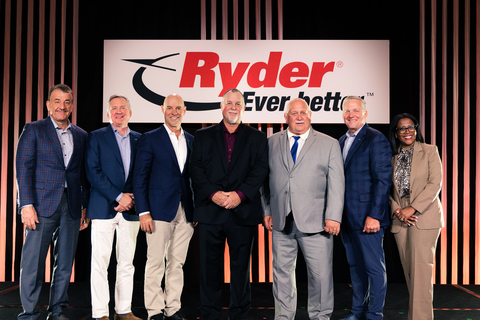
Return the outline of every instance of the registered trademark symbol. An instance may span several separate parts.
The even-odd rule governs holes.
[[[341,61],[337,61],[336,64],[338,68],[342,68],[343,66],[343,62]]]

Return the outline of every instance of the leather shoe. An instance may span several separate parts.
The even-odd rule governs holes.
[[[362,320],[356,316],[351,312],[344,318],[340,319],[341,320]]]
[[[150,320],[164,320],[165,318],[165,317],[163,313],[160,313],[155,315],[151,317],[150,316]]]
[[[187,320],[181,311],[180,310],[175,313],[175,314],[170,317],[165,317],[165,320]]]
[[[360,318],[355,315],[351,312],[349,312],[345,318],[339,319],[342,320],[366,320],[367,318],[365,316],[361,317]]]
[[[49,320],[69,320],[69,318],[62,312],[59,313],[55,315],[54,316],[52,312],[50,312],[47,317],[46,319]]]
[[[141,319],[137,317],[131,312],[130,313],[123,315],[122,315],[115,313],[114,318],[114,320],[141,320]]]

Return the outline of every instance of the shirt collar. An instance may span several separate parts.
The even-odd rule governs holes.
[[[307,138],[310,132],[311,128],[311,126],[306,132],[300,135],[296,135],[291,132],[291,131],[287,129],[287,134],[289,140],[292,136],[300,136],[300,140],[301,139],[305,141]]]
[[[117,133],[121,135],[119,131],[120,130],[118,130],[112,125],[111,127],[114,133]],[[127,133],[122,137],[126,137],[130,135],[128,134],[132,131],[128,128],[130,127],[127,127]]]
[[[239,130],[240,125],[238,125],[235,131],[231,133],[228,130],[223,120],[222,122],[224,134],[226,131],[226,133],[231,134],[237,134]]]
[[[347,134],[346,132],[347,137],[355,137],[362,129],[365,125],[367,123],[365,123],[353,134],[352,135],[348,129],[347,132]]]
[[[175,133],[174,132],[170,130],[168,126],[164,124],[164,126],[168,134],[169,135],[174,134],[175,136]],[[184,134],[183,128],[181,128],[180,136],[183,136]]]
[[[50,115],[50,118],[53,124],[55,129],[61,129],[63,132],[63,129],[59,126],[58,125]],[[68,125],[66,129],[66,130],[71,128],[71,124],[69,120],[67,118],[68,124]]]

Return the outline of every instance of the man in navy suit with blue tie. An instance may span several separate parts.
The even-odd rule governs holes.
[[[86,173],[91,186],[88,210],[88,217],[92,219],[91,241],[92,245],[91,274],[91,285],[92,319],[109,320],[109,288],[107,271],[111,255],[114,236],[116,232],[116,255],[117,261],[115,295],[115,320],[140,320],[131,311],[131,302],[133,291],[134,268],[133,263],[139,226],[138,217],[135,213],[134,207],[133,184],[133,167],[138,141],[141,135],[129,129],[128,123],[132,113],[130,102],[126,97],[119,95],[112,95],[109,99],[107,109],[107,116],[111,125],[89,133],[86,149]]]
[[[54,247],[52,255],[54,259],[47,320],[69,320],[62,310],[68,303],[67,292],[77,245],[79,231],[87,228],[86,208],[88,197],[88,183],[85,176],[84,154],[87,132],[72,124],[68,119],[74,107],[72,90],[66,85],[60,84],[50,88],[46,104],[49,114],[48,118],[26,124],[18,142],[16,161],[16,169],[18,188],[18,205],[25,228],[25,240],[22,250],[20,270],[20,294],[23,310],[17,319],[39,319],[40,313],[36,308],[44,278],[46,257],[52,240]]]
[[[392,153],[389,142],[383,134],[367,125],[366,120],[367,116],[366,103],[362,98],[355,96],[349,96],[344,99],[343,106],[343,119],[348,128],[347,133],[340,138],[339,142],[343,153],[345,178],[345,197],[341,236],[345,247],[350,270],[353,292],[352,309],[345,319],[349,320],[366,319],[383,319],[383,311],[387,282],[383,243],[384,232],[390,221],[388,210],[388,199],[390,190],[392,169],[391,162]]]
[[[186,320],[181,310],[181,295],[183,288],[183,267],[194,228],[192,223],[193,201],[188,172],[188,164],[193,136],[183,130],[181,126],[182,119],[186,112],[186,107],[183,100],[179,95],[172,94],[167,96],[161,108],[165,118],[165,123],[162,127],[146,133],[141,138],[137,153],[134,174],[134,189],[136,210],[139,215],[141,229],[145,232],[148,246],[144,290],[145,306],[150,320],[163,320],[164,318],[174,320]],[[165,274],[165,290],[162,289],[162,280]]]

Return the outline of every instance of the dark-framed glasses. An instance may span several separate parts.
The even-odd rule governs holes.
[[[397,127],[396,130],[398,132],[402,134],[403,134],[407,131],[411,132],[415,132],[417,125],[413,125],[415,126],[401,127]]]

